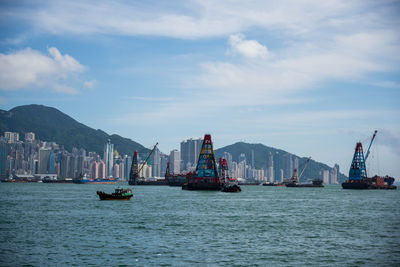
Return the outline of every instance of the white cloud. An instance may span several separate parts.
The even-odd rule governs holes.
[[[311,35],[317,30],[324,30],[341,27],[347,30],[349,25],[353,29],[363,26],[367,27],[375,25],[383,19],[387,20],[396,15],[396,2],[384,1],[377,3],[373,1],[346,1],[342,0],[330,1],[315,1],[311,0],[274,2],[261,0],[249,1],[222,1],[202,0],[162,2],[152,1],[147,4],[122,1],[97,1],[95,6],[92,1],[53,1],[41,2],[39,8],[31,8],[23,12],[3,11],[3,16],[17,16],[22,19],[27,18],[39,28],[57,34],[73,33],[78,34],[154,35],[182,38],[201,38],[213,36],[224,36],[254,28],[274,30],[280,35],[290,34],[299,36],[306,35]]]
[[[267,56],[268,51],[266,46],[261,45],[260,43],[255,40],[244,40],[245,36],[241,34],[233,34],[235,35],[230,35],[229,40],[230,47],[231,49],[234,53],[238,53],[248,58],[253,58],[251,59],[258,58],[266,58]]]
[[[73,95],[75,94],[79,94],[79,91],[76,89],[72,87],[65,85],[59,84],[55,84],[51,87],[54,92],[61,93],[69,94]]]
[[[15,90],[41,86],[44,87],[49,87],[57,92],[70,93],[75,94],[77,90],[65,85],[59,84],[60,81],[64,81],[72,75],[83,72],[86,68],[77,61],[77,60],[66,54],[62,55],[58,49],[54,47],[50,47],[48,50],[50,56],[29,48],[8,54],[0,54],[0,90]]]
[[[84,81],[83,87],[87,89],[92,89],[97,85],[97,81],[95,80],[92,80],[88,81]]]

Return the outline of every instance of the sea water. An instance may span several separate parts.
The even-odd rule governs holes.
[[[251,186],[242,186],[242,193],[228,193],[208,191],[185,191],[178,187],[158,186],[129,186],[123,183],[119,186],[133,188],[134,197],[129,201],[100,201],[95,191],[100,190],[110,193],[119,185],[91,185],[28,183],[22,184],[0,183],[0,266],[200,266],[400,266],[400,190],[345,190],[336,185],[319,188],[298,188]]]

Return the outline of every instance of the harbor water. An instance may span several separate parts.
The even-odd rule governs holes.
[[[119,186],[133,188],[134,197],[129,201],[99,201],[96,190],[112,193],[118,185],[91,185],[28,183],[22,184],[0,183],[0,266],[200,266],[400,266],[400,190],[343,190],[338,184],[321,188],[297,188],[254,186],[242,186],[242,193],[203,192],[182,190],[178,187],[156,186],[129,186],[123,183]]]

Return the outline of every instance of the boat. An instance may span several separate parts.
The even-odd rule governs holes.
[[[110,177],[106,179],[93,179],[87,178],[86,174],[82,177],[77,179],[73,179],[72,182],[76,184],[115,184],[118,182],[118,178],[114,178]]]
[[[73,183],[73,179],[69,178],[61,179],[55,179],[47,178],[43,178],[42,181],[44,183]]]
[[[139,179],[136,181],[136,185],[168,185],[168,184],[167,180],[163,179],[149,180],[143,179]]]
[[[230,178],[228,172],[228,167],[227,162],[225,158],[220,158],[219,161],[219,177],[220,175],[222,181],[224,181],[221,191],[224,192],[241,192],[241,188],[238,184],[237,180],[233,178]]]
[[[182,186],[182,190],[215,190],[220,191],[223,185],[217,171],[215,156],[212,142],[210,134],[205,134],[201,150],[199,156],[197,164],[196,169],[193,175],[188,177],[186,181]]]
[[[294,169],[292,177],[283,184],[287,187],[297,187],[301,188],[310,187],[324,187],[323,182],[321,179],[313,179],[311,184],[303,184],[299,183],[299,181],[307,166],[310,161],[311,157],[309,157],[306,162],[299,176],[297,174],[297,168]]]
[[[157,142],[149,154],[146,159],[139,168],[139,160],[138,153],[136,150],[133,155],[131,167],[128,184],[131,185],[167,185],[167,182],[163,180],[160,180],[160,182],[150,181],[146,181],[146,179],[142,177],[139,177],[141,171],[149,159],[152,154],[155,150],[158,144],[158,142]]]
[[[238,182],[238,185],[253,186],[258,186],[262,183],[261,182],[255,181],[244,181],[242,182]]]
[[[285,186],[288,187],[324,187],[323,182],[321,179],[313,179],[311,184],[307,184],[293,183],[286,183]]]
[[[235,184],[227,184],[223,186],[221,190],[223,192],[241,192],[241,189],[239,185]]]
[[[377,130],[375,130],[370,142],[370,143],[364,158],[362,143],[358,142],[356,145],[354,154],[353,158],[349,172],[349,179],[345,182],[342,183],[342,189],[356,189],[360,190],[367,189],[397,189],[397,186],[393,185],[395,178],[388,176],[383,177],[376,175],[370,178],[367,177],[366,166],[366,162],[370,153],[371,146],[377,134]]]
[[[187,180],[187,178],[193,176],[194,172],[189,172],[185,174],[183,173],[179,174],[175,174],[170,172],[170,164],[171,163],[167,162],[167,166],[165,174],[165,180],[166,180],[168,185],[171,186],[182,186]]]
[[[129,189],[116,188],[114,193],[108,194],[102,191],[97,191],[97,195],[99,195],[100,200],[131,200],[129,199],[133,196],[132,191],[133,190]]]
[[[266,182],[261,185],[265,186],[285,186],[285,183],[283,182]]]

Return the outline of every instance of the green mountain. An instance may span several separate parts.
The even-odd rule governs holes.
[[[280,177],[280,170],[284,169],[284,178],[290,178],[294,167],[290,162],[294,162],[297,157],[299,164],[299,174],[304,167],[307,160],[307,157],[300,157],[285,151],[260,144],[252,144],[241,142],[237,142],[237,143],[214,150],[217,158],[224,156],[224,152],[231,153],[233,161],[239,162],[240,154],[244,153],[246,158],[247,164],[251,164],[252,150],[254,154],[254,165],[256,169],[267,169],[270,163],[270,152],[273,160],[275,177]],[[300,180],[303,182],[321,177],[321,172],[324,170],[332,171],[332,168],[325,164],[315,161],[311,159]],[[347,177],[343,174],[339,172],[338,177],[339,182],[347,180]]]
[[[96,130],[78,122],[55,108],[39,105],[26,105],[16,107],[8,111],[0,110],[0,133],[2,134],[6,131],[18,132],[22,138],[26,132],[34,132],[37,139],[44,141],[53,141],[60,145],[63,145],[66,150],[71,151],[72,147],[83,148],[87,151],[93,151],[103,156],[104,145],[109,138],[114,145],[114,147],[121,155],[132,155],[133,151],[139,151],[139,153],[149,153],[150,150],[138,143],[115,134],[110,135],[99,129]]]

